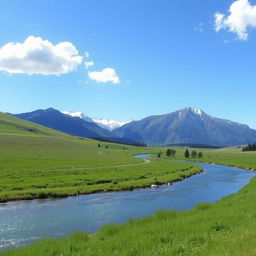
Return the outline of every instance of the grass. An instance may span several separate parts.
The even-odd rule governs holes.
[[[15,199],[54,196],[60,197],[71,194],[126,189],[143,186],[147,186],[153,183],[163,183],[173,180],[180,180],[201,170],[193,165],[187,163],[153,160],[148,164],[142,164],[142,160],[134,158],[130,155],[137,153],[154,153],[166,149],[139,148],[108,143],[109,148],[97,147],[98,142],[69,136],[50,130],[45,130],[41,127],[36,127],[37,132],[31,132],[30,128],[24,130],[19,127],[4,130],[0,125],[0,198],[7,200]],[[256,255],[255,245],[256,241],[255,231],[256,225],[256,179],[254,179],[238,193],[227,197],[214,204],[202,203],[189,211],[160,211],[149,217],[130,221],[121,225],[106,225],[97,233],[91,236],[85,233],[75,233],[68,238],[42,240],[23,248],[1,252],[0,256],[83,256],[104,256],[108,255],[115,256],[165,256],[169,255],[198,256],[228,255],[237,256],[251,256]],[[203,150],[204,157],[197,160],[241,167],[256,169],[256,153],[218,150]],[[177,149],[177,158],[183,159],[184,149]],[[112,166],[120,164],[130,164],[127,166]],[[29,125],[23,122],[22,127]],[[101,143],[104,147],[106,143]]]
[[[129,256],[153,256],[157,255],[164,256],[170,255],[197,256],[217,256],[215,255],[223,256],[227,255],[238,256],[252,256],[256,254],[256,250],[255,246],[256,240],[255,232],[256,226],[256,204],[255,200],[256,194],[256,179],[253,179],[250,183],[237,194],[229,196],[214,204],[202,203],[196,206],[193,210],[177,212],[175,211],[160,211],[152,216],[142,219],[130,220],[128,223],[120,225],[108,225],[104,227],[97,233],[92,236],[82,233],[75,233],[68,238],[58,239],[48,239],[37,242],[30,246],[16,250],[12,250],[1,253],[1,256],[58,256],[64,255],[67,256],[104,256],[108,255]]]
[[[5,170],[0,172],[0,199],[3,201],[7,201],[21,199],[43,198],[52,197],[61,197],[73,195],[100,192],[104,191],[127,190],[149,186],[152,184],[160,184],[170,182],[178,181],[201,171],[199,167],[195,165],[177,162],[151,160],[153,161],[149,163],[142,165],[127,166],[85,169],[85,168],[61,170],[63,169],[35,169],[33,168],[29,170]]]
[[[224,165],[235,166],[242,168],[251,169],[256,170],[256,152],[236,152],[226,151],[228,152],[222,151],[208,151],[210,152],[205,152],[205,157],[201,159],[202,161],[211,162]]]
[[[236,151],[234,148],[226,148],[219,150],[208,150],[196,149],[198,153],[199,151],[203,152],[203,158],[196,158],[194,159],[190,157],[189,160],[193,160],[198,161],[209,163],[214,163],[222,165],[235,166],[240,168],[256,170],[256,152],[250,151],[252,152],[241,152],[241,148],[239,151],[239,147]],[[185,149],[182,149],[178,148],[176,158],[179,159],[185,159],[184,157],[184,153]],[[190,153],[192,150],[194,149],[190,149]]]
[[[132,154],[147,153],[154,152],[156,148],[145,148],[109,143],[98,142],[98,141],[82,138],[72,136],[6,115],[0,113],[0,202],[13,200],[56,197],[62,197],[73,195],[100,192],[104,191],[125,190],[149,186],[153,183],[161,184],[167,182],[177,181],[201,171],[201,169],[194,165],[183,163],[153,160],[149,163],[145,164],[143,159],[134,158]],[[97,147],[99,143],[102,147]]]

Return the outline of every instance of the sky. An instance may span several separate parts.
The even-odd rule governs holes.
[[[41,0],[1,0],[0,19],[0,111],[4,112],[19,113],[52,107],[59,110],[80,111],[91,117],[108,118],[121,121],[142,119],[147,116],[169,113],[187,107],[197,107],[211,115],[247,124],[256,129],[256,106],[255,102],[256,90],[256,1],[242,0],[231,1],[203,0],[186,1],[174,0],[77,0],[73,1]]]

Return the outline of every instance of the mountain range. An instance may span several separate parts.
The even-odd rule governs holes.
[[[70,111],[68,114],[64,112],[64,113],[52,108],[49,108],[44,110],[42,109],[36,110],[31,112],[12,115],[24,120],[28,121],[48,127],[68,134],[76,136],[94,138],[102,140],[114,142],[119,143],[129,144],[133,144],[137,145],[139,143],[129,138],[121,137],[114,135],[109,129],[105,129],[101,127],[84,114],[80,112],[74,112],[71,116]]]
[[[139,121],[132,122],[114,130],[114,134],[121,137],[132,138],[135,140],[142,141],[149,145],[158,145],[181,144],[187,143],[188,144],[203,144],[219,146],[225,146],[245,144],[256,140],[256,130],[251,129],[246,125],[214,117],[208,115],[200,109],[196,108],[186,108],[167,114],[147,117]]]
[[[228,146],[245,144],[256,141],[256,130],[251,129],[246,125],[214,117],[207,114],[200,109],[188,107],[168,114],[160,115],[150,116],[138,121],[117,122],[112,120],[96,118],[91,118],[81,112],[71,112],[65,111],[61,112],[51,108],[44,110],[37,110],[32,112],[15,115],[16,117],[39,124],[73,135],[84,137],[106,138],[105,139],[123,143],[130,142],[128,143],[138,142],[153,146],[177,144],[199,144],[219,146]]]
[[[63,113],[70,116],[74,117],[78,117],[84,120],[89,122],[93,122],[99,125],[100,127],[108,130],[111,131],[124,125],[130,122],[132,122],[132,120],[125,121],[121,122],[109,119],[103,118],[91,118],[86,115],[85,114],[81,112],[76,112],[64,111],[61,113]]]
[[[112,137],[112,134],[107,130],[100,127],[93,122],[86,121],[86,120],[80,117],[67,115],[59,111],[52,108],[49,108],[44,110],[42,109],[31,112],[13,115],[22,119],[42,125],[57,130],[73,135],[84,137]]]

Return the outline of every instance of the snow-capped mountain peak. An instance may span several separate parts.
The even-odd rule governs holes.
[[[62,111],[63,114],[68,115],[73,117],[77,117],[89,122],[93,122],[100,126],[100,127],[108,130],[111,131],[124,125],[132,121],[133,120],[125,121],[117,121],[104,118],[91,118],[86,115],[82,112],[76,112],[66,111]]]
[[[119,121],[121,122],[117,121],[103,118],[93,118],[92,120],[96,123],[101,127],[107,129],[111,131],[124,125],[131,122],[133,120],[125,121]]]
[[[191,107],[187,107],[187,108],[180,110],[180,114],[181,113],[185,111],[189,111],[197,115],[202,116],[203,112],[200,108]]]
[[[201,116],[202,114],[202,110],[198,108],[192,108],[193,112]]]
[[[89,122],[93,122],[93,121],[90,117],[86,116],[83,112],[74,112],[66,111],[62,111],[63,114],[68,115],[72,117],[77,117]]]

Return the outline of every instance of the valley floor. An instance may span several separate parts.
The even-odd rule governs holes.
[[[176,255],[184,255],[191,256],[195,255],[210,256],[216,255],[251,256],[256,254],[256,250],[255,246],[256,240],[255,234],[256,222],[256,204],[255,200],[256,194],[256,180],[254,177],[251,182],[238,193],[227,197],[214,204],[202,203],[198,205],[193,209],[189,211],[160,211],[152,216],[142,219],[132,220],[125,224],[119,225],[108,225],[104,227],[97,233],[92,236],[82,233],[75,233],[68,238],[58,239],[48,239],[40,241],[30,246],[20,249],[7,251],[0,254],[4,256],[54,256],[58,255],[73,256],[85,255],[92,256],[111,255],[126,256],[135,255],[148,256],[159,255],[163,256]]]
[[[126,190],[158,184],[181,180],[194,174],[201,172],[201,168],[193,164],[175,161],[160,161],[154,158],[148,163],[144,164],[142,159],[131,157],[136,154],[165,152],[166,148],[143,148],[102,142],[69,136],[37,126],[33,129],[33,135],[22,122],[14,126],[13,131],[9,129],[10,123],[7,119],[6,130],[0,131],[0,200],[5,201],[25,199],[56,197],[90,193],[101,191]],[[161,211],[150,217],[131,221],[122,225],[107,225],[94,235],[90,236],[84,233],[75,233],[69,237],[61,239],[49,239],[40,241],[30,246],[20,249],[1,252],[0,255],[7,256],[78,256],[82,255],[95,256],[116,255],[120,256],[187,255],[222,255],[242,256],[256,255],[255,243],[256,213],[256,179],[253,179],[247,186],[238,193],[213,204],[202,203],[192,210],[183,212],[169,211]],[[211,150],[203,150],[203,158],[189,160],[210,162],[247,168],[256,169],[256,154],[249,152],[244,153],[240,152]],[[184,159],[184,149],[177,149],[176,159]]]
[[[155,152],[157,148],[145,148],[108,143],[104,143],[86,139],[82,139],[73,137],[61,138],[42,136],[8,135],[4,134],[0,134],[0,142],[2,147],[0,149],[0,202],[5,202],[15,200],[24,200],[40,198],[55,198],[100,192],[127,190],[131,190],[137,188],[147,187],[153,184],[160,184],[178,181],[197,173],[201,172],[201,168],[195,165],[181,162],[159,161],[155,159],[149,160],[140,159],[133,157],[134,154]]]
[[[12,250],[1,253],[4,256],[54,256],[58,255],[73,256],[85,255],[92,256],[115,255],[122,256],[139,255],[144,256],[163,255],[185,255],[190,256],[197,255],[216,255],[249,256],[256,255],[256,250],[255,246],[256,240],[255,234],[256,224],[256,180],[254,177],[249,184],[236,194],[229,196],[214,204],[202,203],[198,205],[193,209],[189,211],[161,211],[147,218],[132,220],[125,224],[119,225],[108,225],[104,227],[97,233],[91,236],[84,233],[75,233],[69,237],[61,239],[48,239],[40,241],[30,246],[16,250]],[[256,164],[256,153],[240,153],[209,151],[204,151],[204,160],[208,161],[208,156],[212,161],[215,158],[227,165],[248,166],[252,169]],[[177,157],[182,158],[182,154],[183,150],[178,150]],[[250,159],[247,164],[242,155],[246,159]],[[157,161],[163,163],[168,161]]]

